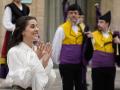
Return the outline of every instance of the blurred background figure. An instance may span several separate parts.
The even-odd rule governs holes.
[[[29,15],[30,10],[29,7],[24,4],[21,3],[21,0],[12,0],[12,2],[6,5],[4,10],[3,19],[3,25],[6,31],[3,44],[1,53],[0,64],[0,78],[5,78],[7,74],[8,70],[6,63],[7,63],[6,60],[7,56],[7,52],[9,48],[9,43],[12,37],[12,33],[14,32],[16,22],[18,18],[22,16],[26,16]]]
[[[67,10],[69,6],[69,1],[67,0],[63,0],[62,4],[63,8],[63,12],[64,22],[66,21],[67,17]]]
[[[95,3],[95,8],[96,12],[95,10],[96,14],[96,22],[95,27],[96,29],[98,25],[97,25],[99,17],[101,16],[100,5],[99,3]]]

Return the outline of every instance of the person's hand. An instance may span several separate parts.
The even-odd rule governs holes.
[[[84,32],[84,33],[88,38],[92,38],[93,36],[91,32],[92,31],[87,31],[89,32]]]
[[[40,60],[42,58],[44,54],[43,51],[45,47],[45,43],[44,42],[40,42],[37,44],[37,48],[36,51],[35,51],[37,55],[39,58]]]
[[[46,65],[47,66],[52,53],[52,45],[50,43],[46,43],[46,44],[42,42],[40,43],[39,44],[37,47],[36,53],[39,59],[42,60],[42,63],[45,69]]]
[[[41,57],[43,66],[45,68],[47,66],[52,53],[52,45],[49,43],[45,44],[45,46],[43,52],[43,56]]]
[[[98,8],[99,7],[99,3],[95,3],[94,6]]]
[[[120,44],[120,38],[119,40],[118,36],[117,36],[113,39],[114,43],[119,44]]]

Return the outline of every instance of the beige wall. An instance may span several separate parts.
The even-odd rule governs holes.
[[[111,10],[112,18],[111,24],[111,28],[114,30],[119,30],[120,32],[120,9],[119,11],[120,7],[120,0],[102,0],[101,5],[102,14],[103,13],[108,12],[106,11]]]
[[[113,6],[112,19],[112,26],[114,30],[115,30],[115,29],[120,31],[120,0],[113,0]]]
[[[44,16],[45,18],[44,13],[45,9],[44,11],[44,7],[45,3],[44,5],[45,0],[32,0],[32,4],[27,5],[29,6],[31,11],[30,15],[37,17],[38,21],[38,25],[40,26],[40,35],[42,40],[44,40],[45,35],[44,32]],[[5,30],[2,26],[2,19],[4,7],[5,5],[12,1],[13,0],[1,0],[0,7],[0,52],[1,50],[2,44],[5,32]]]
[[[112,4],[113,6],[113,1],[115,0],[101,0],[101,9],[102,13],[104,13],[108,11],[108,10],[112,10],[113,8]]]
[[[95,16],[96,12],[95,11],[95,6],[93,5],[97,2],[94,0],[87,0],[87,8],[86,6],[87,10],[87,22],[91,30],[92,28],[92,31],[95,26],[95,19],[96,21]]]

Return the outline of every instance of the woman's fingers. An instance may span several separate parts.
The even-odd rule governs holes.
[[[44,50],[45,44],[44,42],[41,42],[39,46],[39,50],[42,51]]]
[[[52,50],[52,45],[50,43],[46,43],[46,44],[43,42],[41,42],[38,47],[37,52],[38,57],[41,59],[42,57],[45,61],[49,61],[50,56],[51,58]]]
[[[47,45],[46,49],[48,53],[50,53],[52,49],[52,45],[49,43],[47,43],[46,47]]]

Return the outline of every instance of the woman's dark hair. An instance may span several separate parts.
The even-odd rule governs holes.
[[[12,38],[9,44],[9,48],[10,48],[17,45],[21,42],[23,41],[23,37],[22,33],[25,29],[27,27],[28,21],[32,20],[32,19],[36,20],[36,18],[32,16],[23,16],[19,18],[16,23],[16,27],[13,33]]]

